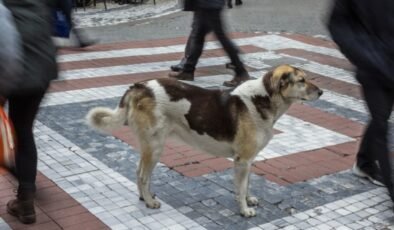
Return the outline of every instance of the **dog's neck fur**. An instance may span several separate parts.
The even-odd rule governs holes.
[[[259,110],[258,106],[263,106],[270,109],[264,112],[269,112],[269,114],[273,119],[274,124],[288,109],[292,103],[292,102],[283,98],[278,89],[273,88],[275,87],[272,81],[272,75],[266,75],[255,80],[250,80],[235,88],[231,94],[236,95],[242,98],[252,101],[255,106]],[[268,114],[263,114],[259,111],[264,120]]]

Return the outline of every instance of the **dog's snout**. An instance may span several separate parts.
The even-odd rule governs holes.
[[[323,92],[320,88],[318,91],[318,95],[320,96],[324,93]]]

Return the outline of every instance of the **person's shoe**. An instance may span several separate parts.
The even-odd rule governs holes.
[[[187,72],[182,71],[178,72],[170,72],[168,76],[171,78],[177,79],[177,80],[194,81],[194,73],[192,72]]]
[[[86,39],[83,39],[78,42],[78,46],[79,48],[83,48],[91,46],[97,43],[97,41],[96,40],[88,39],[84,38]]]
[[[248,73],[246,72],[244,73],[239,75],[235,75],[232,80],[228,81],[225,81],[223,84],[223,86],[230,87],[236,87],[244,82],[249,80],[251,79]]]
[[[181,61],[181,63],[174,65],[173,65],[170,67],[172,71],[177,72],[181,72],[183,70],[184,66],[184,65]]]
[[[229,69],[233,69],[234,70],[236,68],[234,64],[230,62],[231,63],[226,63],[225,66],[225,68]]]
[[[94,44],[98,43],[98,41],[94,39],[90,39],[82,29],[81,29],[76,28],[71,30],[71,35],[74,39],[75,43],[75,46],[78,48],[83,48],[94,45]]]
[[[227,3],[228,8],[231,8],[229,9],[233,8],[233,6],[230,2],[228,5]]]
[[[36,222],[36,216],[34,206],[34,199],[24,200],[15,199],[10,201],[7,204],[7,212],[11,215],[16,217],[24,224],[31,224]]]
[[[242,5],[243,4],[242,0],[236,0],[235,5]]]
[[[366,178],[372,183],[378,186],[385,186],[383,182],[383,179],[381,175],[377,169],[371,170],[364,170],[357,166],[357,164],[356,162],[353,166],[352,171],[354,175],[364,178]]]

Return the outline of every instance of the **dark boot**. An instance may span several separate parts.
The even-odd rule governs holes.
[[[186,61],[186,60],[185,56],[184,59],[183,57],[179,64],[173,65],[170,67],[172,71],[179,72],[183,70],[184,69],[184,65]]]
[[[169,73],[169,77],[172,78],[179,80],[194,81],[194,73],[192,72],[188,72],[183,71],[179,72],[171,72]]]
[[[12,200],[7,203],[7,212],[11,215],[16,217],[24,224],[31,224],[36,222],[36,218],[34,206],[34,192],[25,192],[21,194],[19,192],[17,198],[17,199]]]
[[[236,0],[235,3],[235,5],[242,5],[243,4],[242,0]]]
[[[223,84],[223,86],[230,87],[236,87],[246,81],[251,79],[248,73],[246,72],[245,72],[241,74],[236,74],[233,79],[229,81],[225,81]]]

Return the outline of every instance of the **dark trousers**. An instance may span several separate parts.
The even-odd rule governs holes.
[[[73,5],[72,0],[57,0],[57,9],[58,9],[63,13],[70,28],[70,30],[73,30],[75,37],[79,43],[80,42],[83,41],[83,33],[81,36],[81,31],[77,29],[75,29],[75,25],[72,18],[72,11]]]
[[[70,27],[73,27],[72,14],[72,1],[70,0],[57,0],[57,8],[61,10],[65,17]]]
[[[35,185],[37,170],[37,151],[34,139],[33,130],[33,123],[39,108],[40,103],[45,93],[46,92],[37,92],[35,93],[31,93],[24,95],[18,95],[9,97],[9,116],[14,125],[17,142],[16,165],[16,176],[19,182],[18,193],[35,192]]]
[[[184,72],[194,72],[195,68],[203,50],[206,35],[210,32],[213,31],[215,35],[223,47],[225,51],[230,58],[233,65],[234,63],[236,75],[244,74],[246,71],[242,62],[239,57],[239,51],[233,43],[228,37],[225,32],[222,21],[222,10],[199,10],[194,12],[192,31],[189,37],[186,47],[186,60],[184,68]]]
[[[381,169],[383,179],[391,194],[389,194],[394,198],[394,190],[391,174],[390,154],[388,147],[389,123],[388,121],[392,112],[394,101],[394,89],[389,87],[384,84],[379,82],[374,74],[367,74],[369,73],[359,71],[357,74],[357,78],[361,83],[365,100],[370,112],[371,117],[360,146],[360,149],[357,155],[357,163],[360,168],[369,168],[373,162],[377,160]]]

